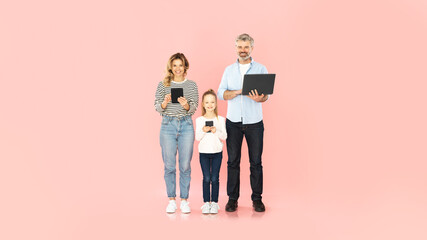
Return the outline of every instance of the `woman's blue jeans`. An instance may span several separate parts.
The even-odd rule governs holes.
[[[160,133],[160,143],[162,150],[162,156],[164,164],[164,177],[166,184],[167,194],[169,198],[176,197],[176,156],[178,151],[179,172],[180,196],[181,199],[187,199],[189,196],[189,192],[191,176],[191,159],[193,154],[194,134],[193,122],[192,121],[191,116],[187,116],[180,118],[175,117],[163,116]]]

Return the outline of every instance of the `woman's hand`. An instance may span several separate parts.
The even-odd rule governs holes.
[[[164,110],[165,109],[167,105],[171,100],[171,94],[167,94],[167,96],[166,94],[163,102],[162,102],[161,106]]]
[[[211,129],[210,129],[212,133],[215,133],[216,131],[216,127],[212,126]]]
[[[189,109],[190,108],[188,103],[185,97],[180,97],[179,96],[178,101],[184,109],[188,111]]]

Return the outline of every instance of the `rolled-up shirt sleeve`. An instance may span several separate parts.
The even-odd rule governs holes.
[[[221,80],[217,94],[217,95],[220,100],[224,100],[224,96],[223,96],[225,91],[229,88],[226,87],[228,87],[227,76],[227,70],[226,68],[223,74],[222,79],[223,80]]]
[[[264,65],[261,71],[263,74],[268,74],[268,73],[267,69]],[[267,97],[266,102],[270,97],[270,95],[267,95]]]

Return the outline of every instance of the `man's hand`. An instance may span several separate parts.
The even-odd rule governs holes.
[[[234,98],[242,93],[242,89],[238,90],[226,90],[223,95],[223,98],[226,100],[230,100]]]
[[[251,90],[248,97],[257,102],[265,102],[267,100],[267,96],[263,94],[259,95],[258,94],[257,90],[255,89],[256,90]]]

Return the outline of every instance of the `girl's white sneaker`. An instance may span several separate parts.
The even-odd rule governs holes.
[[[218,213],[219,207],[218,203],[214,202],[211,203],[210,212],[212,214],[216,214]]]
[[[201,207],[203,215],[204,214],[209,214],[211,209],[211,204],[209,202],[205,202],[203,206]]]

